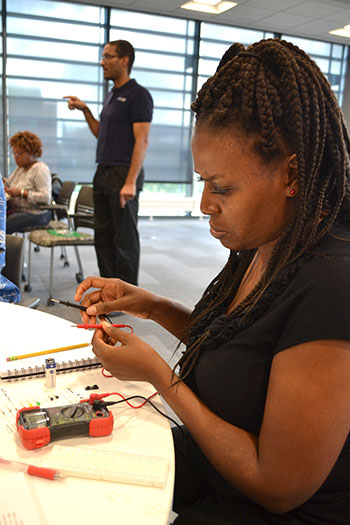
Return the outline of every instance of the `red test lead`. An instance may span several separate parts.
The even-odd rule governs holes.
[[[98,323],[99,324],[94,324],[82,323],[84,324],[70,325],[73,327],[87,329],[98,329],[102,328],[102,324]],[[108,325],[112,327],[123,328],[128,328],[132,331],[133,331],[132,327],[128,325],[124,324],[110,324]]]

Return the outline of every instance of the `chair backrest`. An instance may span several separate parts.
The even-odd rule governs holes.
[[[57,204],[60,204],[68,206],[73,192],[76,185],[76,183],[72,181],[65,181],[62,183],[62,187],[56,201]]]
[[[52,194],[52,198],[56,203],[57,201],[57,199],[62,187],[62,183],[63,184],[57,173],[52,173],[51,176]]]
[[[74,219],[74,226],[75,230],[81,227],[91,228],[94,229],[94,213],[93,190],[92,186],[85,185],[81,187],[78,195],[75,206],[75,214],[77,215]]]
[[[71,197],[73,192],[76,185],[76,183],[72,181],[63,181],[62,186],[58,196],[57,195],[56,203],[62,205],[66,206],[68,210]],[[58,220],[62,219],[66,217],[66,215],[64,211],[56,210],[55,213],[57,220]]]
[[[5,256],[6,264],[2,271],[3,275],[16,285],[19,289],[21,288],[22,272],[22,265],[24,249],[24,241],[23,237],[14,235],[6,235],[6,252]]]

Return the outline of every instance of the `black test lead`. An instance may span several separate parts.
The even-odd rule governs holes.
[[[65,301],[53,298],[51,298],[52,301],[66,306],[78,309],[82,311],[86,311],[87,309],[88,308],[77,303],[73,303],[69,301]],[[104,316],[107,321],[111,324],[113,324],[111,320],[107,315],[108,314],[100,314]]]
[[[51,298],[52,301],[66,306],[76,308],[83,311],[86,311],[87,308],[77,303],[73,303],[68,301],[58,300],[60,299]]]

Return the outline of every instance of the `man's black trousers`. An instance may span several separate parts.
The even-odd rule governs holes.
[[[138,284],[138,277],[140,253],[140,245],[137,227],[138,213],[138,203],[139,193],[142,188],[143,180],[143,169],[137,180],[137,194],[135,198],[127,202],[125,208],[121,208],[119,194],[128,174],[128,166],[105,166],[99,165],[94,177],[95,237],[95,248],[101,277],[116,277],[136,285]]]

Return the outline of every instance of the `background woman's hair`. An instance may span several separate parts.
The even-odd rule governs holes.
[[[29,131],[19,131],[9,139],[10,146],[13,148],[15,146],[22,150],[31,154],[36,158],[40,158],[42,155],[42,143],[37,135]]]
[[[278,241],[270,259],[264,276],[252,292],[228,315],[233,316],[243,312],[248,315],[280,271],[314,246],[329,229],[336,220],[349,227],[350,219],[349,209],[350,199],[349,176],[349,139],[339,105],[329,83],[314,61],[304,52],[289,42],[277,39],[268,39],[255,43],[246,49],[240,44],[233,44],[223,56],[214,76],[208,79],[199,92],[192,108],[196,115],[196,126],[206,125],[214,128],[238,128],[247,133],[256,132],[261,139],[258,149],[263,161],[267,162],[272,158],[283,154],[282,144],[288,144],[291,152],[296,153],[298,168],[298,192],[296,198],[296,212],[294,220]],[[231,253],[228,262],[220,273],[208,287],[193,314],[184,334],[184,340],[200,319],[229,298],[233,298],[239,283],[252,257],[252,252]],[[180,376],[185,377],[189,373],[198,356],[201,346],[211,333],[207,330],[184,354],[179,362],[181,369]]]

